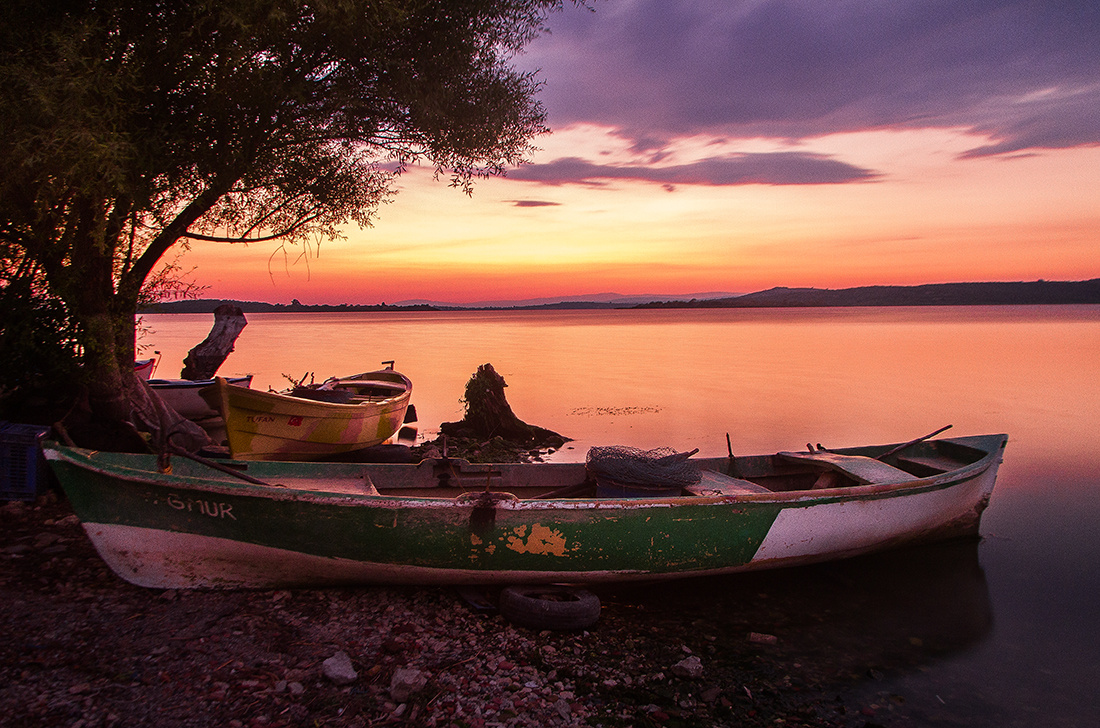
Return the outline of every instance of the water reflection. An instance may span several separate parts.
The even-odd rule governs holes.
[[[1031,440],[1046,451],[1068,457],[1077,453],[1081,433],[1100,427],[1100,408],[1080,406],[1093,390],[1100,363],[1100,306],[1051,307],[946,307],[940,308],[522,312],[442,312],[435,314],[252,314],[223,373],[252,373],[254,388],[281,388],[310,370],[322,377],[371,370],[384,360],[396,360],[398,369],[411,377],[423,435],[432,435],[436,424],[461,418],[464,385],[479,365],[490,361],[508,382],[508,399],[518,417],[577,440],[561,458],[582,460],[589,445],[625,444],[640,447],[700,448],[703,455],[723,455],[728,431],[739,455],[797,447],[810,440],[836,446],[902,441],[951,422],[957,433],[1008,432],[1015,442]],[[155,331],[146,342],[164,354],[157,374],[174,377],[189,349],[204,338],[212,321],[207,315],[153,315],[145,318]]]
[[[1007,431],[1011,438],[990,507],[982,521],[981,570],[975,545],[929,547],[811,568],[609,592],[612,607],[637,611],[639,619],[663,619],[671,629],[694,629],[696,616],[724,630],[714,658],[733,652],[750,631],[776,634],[777,645],[753,645],[836,681],[859,682],[870,701],[886,690],[907,696],[908,723],[885,720],[886,707],[870,722],[885,725],[1100,726],[1095,660],[1100,648],[1100,451],[1093,440],[1100,429],[1100,306],[538,312],[446,312],[435,314],[252,314],[224,372],[255,374],[254,387],[285,386],[284,374],[344,374],[371,369],[392,358],[411,379],[423,435],[436,423],[460,419],[465,382],[478,366],[490,361],[508,382],[507,397],[518,417],[576,439],[555,458],[582,460],[589,446],[621,444],[725,454],[727,431],[737,455],[801,448],[810,441],[839,446],[903,441],[951,422],[957,435]],[[161,376],[175,376],[187,352],[209,332],[211,316],[162,315],[147,317],[156,332],[144,342],[163,352]]]
[[[812,566],[715,578],[690,579],[670,584],[606,587],[599,591],[602,600],[612,609],[637,610],[648,621],[697,619],[719,635],[719,641],[743,642],[751,632],[775,636],[776,644],[760,646],[772,656],[805,671],[816,682],[843,684],[910,671],[979,644],[991,631],[993,616],[985,575],[978,559],[978,539],[966,539],[901,549],[885,553]]]

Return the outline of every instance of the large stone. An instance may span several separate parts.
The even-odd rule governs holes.
[[[345,652],[341,651],[322,662],[322,671],[324,676],[337,685],[347,685],[357,680],[358,675],[354,668],[348,655]]]
[[[703,667],[699,657],[692,655],[677,663],[672,668],[672,672],[676,675],[680,677],[692,679],[697,679],[703,676]]]
[[[405,703],[414,694],[427,685],[428,676],[422,671],[411,668],[398,668],[394,673],[390,685],[390,696],[396,703]]]

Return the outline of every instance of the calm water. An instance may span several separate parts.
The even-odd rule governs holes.
[[[821,442],[825,447],[904,441],[952,423],[954,435],[1007,431],[1011,438],[979,546],[923,551],[760,577],[690,582],[652,608],[690,608],[711,619],[761,608],[745,595],[770,594],[767,614],[787,609],[784,625],[805,652],[801,660],[851,658],[851,669],[869,674],[855,700],[882,706],[875,721],[897,714],[916,725],[1100,726],[1100,415],[1100,306],[682,311],[481,312],[354,314],[253,314],[221,373],[253,373],[253,387],[278,389],[312,371],[318,379],[374,369],[387,359],[412,378],[422,434],[433,438],[439,422],[461,419],[464,383],[480,364],[490,363],[508,382],[507,397],[518,417],[575,439],[556,459],[582,460],[590,445],[666,446],[724,455],[728,432],[736,454],[756,454]],[[178,376],[185,352],[206,337],[213,320],[210,315],[148,315],[143,344],[162,353],[157,376]],[[793,634],[792,618],[807,611],[838,616],[814,619],[814,629]],[[626,590],[613,598],[646,601],[647,595]]]

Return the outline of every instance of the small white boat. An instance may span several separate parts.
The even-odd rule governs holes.
[[[214,418],[220,418],[220,413],[206,401],[202,393],[215,387],[215,379],[195,380],[173,379],[158,379],[149,379],[148,384],[173,409],[185,418],[197,422]],[[234,386],[249,388],[252,380],[252,375],[226,377],[227,384]]]
[[[156,367],[157,361],[155,358],[148,359],[136,360],[134,364],[134,370],[138,377],[143,380],[149,380],[151,377]]]

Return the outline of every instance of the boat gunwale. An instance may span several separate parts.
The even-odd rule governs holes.
[[[511,497],[489,499],[492,507],[513,511],[572,510],[637,510],[650,508],[715,507],[762,503],[802,507],[828,503],[889,498],[902,491],[914,494],[948,488],[973,480],[998,462],[1008,440],[1007,434],[944,439],[950,441],[973,439],[999,439],[999,443],[976,461],[942,473],[897,483],[863,484],[814,490],[780,491],[709,496],[677,496],[653,498],[516,498],[507,490],[487,491],[490,495]],[[97,450],[70,447],[51,442],[43,445],[46,459],[62,461],[104,477],[117,479],[142,487],[152,486],[282,501],[299,501],[352,507],[395,508],[448,508],[464,509],[483,506],[486,499],[479,498],[485,491],[471,490],[454,497],[346,493],[300,488],[275,482],[266,485],[230,480],[234,476],[213,470],[210,476],[181,475],[134,468],[121,464],[100,465],[93,460]],[[427,459],[415,464],[385,464],[389,468],[404,467],[419,468],[439,461]],[[575,466],[580,463],[544,463],[531,465],[536,467]],[[348,465],[362,468],[368,475],[372,465],[331,463],[326,465]],[[312,466],[318,463],[287,462],[292,466]],[[495,464],[485,464],[483,472],[490,473]],[[344,476],[337,479],[350,482],[351,478]],[[266,461],[267,466],[280,461]]]
[[[216,386],[216,378],[197,380],[154,378],[145,381],[149,386],[160,393],[164,390],[189,390]],[[240,386],[240,382],[247,380],[250,384],[255,375],[249,374],[245,375],[222,376],[231,386]]]
[[[235,409],[255,411],[265,414],[273,413],[270,409],[254,409],[253,402],[272,402],[299,407],[306,403],[311,409],[336,413],[356,415],[362,412],[372,413],[379,408],[401,403],[411,398],[411,384],[402,390],[390,395],[384,395],[374,399],[348,403],[337,403],[300,397],[280,392],[258,390],[249,388],[236,387],[240,392],[233,392]]]

